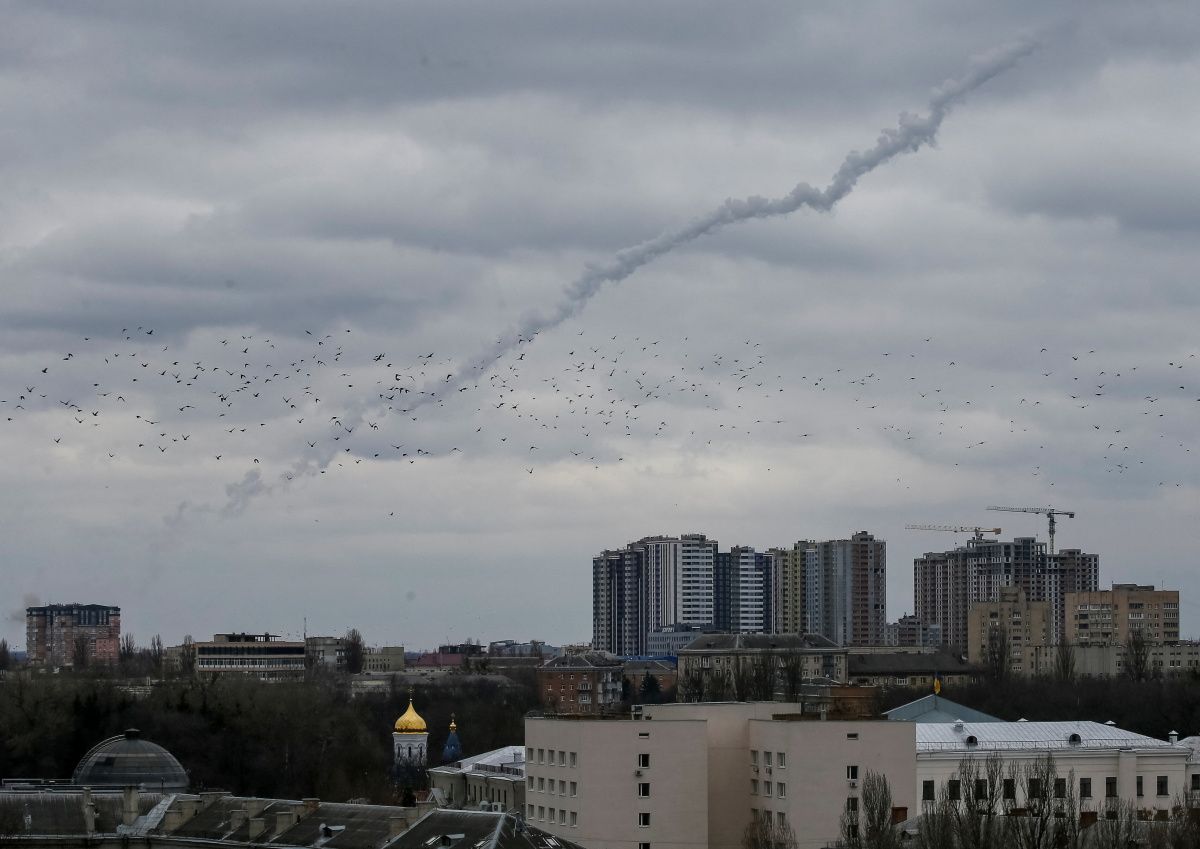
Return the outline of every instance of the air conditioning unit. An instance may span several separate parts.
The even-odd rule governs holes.
[[[755,774],[759,773],[759,767],[756,765],[752,765],[752,770]]]
[[[858,784],[857,780],[853,779],[848,779],[848,786],[853,789],[853,788],[857,788]]]
[[[642,777],[643,773],[641,769],[637,769],[634,773],[635,777]]]

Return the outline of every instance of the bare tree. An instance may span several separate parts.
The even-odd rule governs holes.
[[[952,820],[956,846],[960,849],[999,849],[1006,846],[1003,822],[999,815],[1003,805],[1001,797],[1004,774],[1003,764],[998,754],[993,752],[983,762],[976,758],[963,758],[956,774],[961,802],[950,807],[949,815]]]
[[[801,655],[793,653],[784,656],[782,662],[782,673],[784,697],[786,701],[794,702],[799,700],[802,688],[804,675],[803,659]]]
[[[163,667],[163,663],[165,654],[163,644],[160,635],[156,634],[152,638],[149,650],[149,658],[152,671],[155,675],[161,675]]]
[[[1137,836],[1139,831],[1137,813],[1133,803],[1118,798],[1108,799],[1097,822],[1088,830],[1090,849],[1128,849],[1138,844]]]
[[[8,670],[12,664],[10,649],[6,639],[0,639],[0,671]]]
[[[1022,849],[1050,849],[1054,844],[1056,830],[1055,815],[1055,794],[1058,776],[1053,755],[1048,755],[1035,761],[1012,765],[1008,777],[1014,782],[1017,793],[1024,793],[1024,806],[1019,808],[1016,798],[1004,799],[1007,829],[1007,845]]]
[[[132,633],[127,632],[121,635],[118,652],[118,662],[123,671],[128,671],[137,655],[137,648],[135,639]]]
[[[764,811],[762,815],[752,815],[751,820],[743,831],[742,845],[743,849],[796,849],[798,843],[792,827],[787,823],[780,823],[771,819],[769,813]]]
[[[751,658],[734,656],[732,662],[729,674],[730,694],[733,700],[740,701],[746,701],[752,698],[753,685],[754,681]]]
[[[185,676],[191,676],[195,673],[196,667],[196,649],[192,636],[189,634],[184,637],[181,645],[180,660],[180,671]]]
[[[750,677],[748,695],[751,700],[770,701],[775,698],[775,657],[764,653],[751,657],[749,671]]]
[[[364,639],[357,628],[351,628],[346,633],[344,639],[344,659],[346,671],[351,674],[357,674],[362,672],[365,651]]]
[[[1055,665],[1055,676],[1058,681],[1069,684],[1075,680],[1076,674],[1076,664],[1074,648],[1070,642],[1064,639],[1059,642],[1056,648]]]
[[[87,669],[91,656],[90,641],[88,637],[84,635],[79,635],[74,638],[72,646],[72,666],[77,670]]]
[[[990,625],[988,630],[984,661],[986,675],[991,682],[998,683],[1005,681],[1009,677],[1011,656],[1011,645],[1007,627],[1001,623]]]
[[[705,688],[705,674],[699,667],[699,663],[688,659],[681,658],[681,664],[677,680],[677,699],[681,702],[697,702],[703,699]]]
[[[1131,628],[1125,648],[1125,672],[1128,677],[1136,681],[1142,681],[1147,679],[1150,673],[1149,652],[1149,645],[1144,633],[1140,628]]]
[[[915,849],[959,849],[955,822],[957,802],[950,800],[948,786],[943,786],[936,799],[923,802],[914,843]]]

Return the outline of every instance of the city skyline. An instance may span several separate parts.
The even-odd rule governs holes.
[[[0,637],[22,646],[26,605],[97,601],[122,607],[122,631],[172,642],[228,629],[338,634],[357,626],[370,643],[425,646],[477,637],[577,642],[588,636],[592,556],[619,541],[689,530],[758,549],[869,530],[889,545],[888,621],[915,610],[911,562],[962,537],[904,530],[906,523],[1001,524],[1004,539],[1047,535],[1043,516],[985,513],[987,504],[1050,505],[1076,514],[1059,522],[1055,544],[1100,555],[1099,587],[1131,581],[1180,590],[1182,636],[1198,635],[1195,508],[1200,499],[1197,253],[1195,63],[1200,21],[1190,5],[1097,3],[1075,17],[1031,3],[809,10],[772,6],[554,8],[518,2],[474,9],[470,28],[452,8],[371,6],[352,16],[320,4],[194,8],[83,9],[18,3],[9,11],[0,105],[11,120],[0,140],[0,264],[7,303],[0,316],[0,538],[5,539]]]

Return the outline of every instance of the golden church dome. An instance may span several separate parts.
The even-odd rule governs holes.
[[[425,721],[416,711],[413,704],[412,698],[410,696],[410,703],[405,713],[396,720],[394,728],[396,732],[400,733],[421,734],[427,732],[427,726]]]

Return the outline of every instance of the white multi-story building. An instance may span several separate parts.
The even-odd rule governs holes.
[[[1020,808],[1029,794],[1028,779],[1023,780],[1018,768],[1052,754],[1056,773],[1055,797],[1064,798],[1070,785],[1083,811],[1100,811],[1115,798],[1131,803],[1141,810],[1168,811],[1190,783],[1188,762],[1193,749],[1178,742],[1175,734],[1168,742],[1120,729],[1113,725],[1084,721],[1040,722],[916,722],[916,768],[922,803],[934,801],[946,789],[954,799],[964,788],[952,786],[964,757],[981,761],[994,754],[1003,766],[1001,796]]]
[[[634,544],[644,549],[646,562],[647,630],[651,631],[665,626],[679,624],[697,626],[709,626],[714,620],[714,562],[717,544],[702,534],[685,534],[677,538],[665,537],[649,537]]]
[[[485,806],[499,810],[523,812],[525,804],[525,749],[521,746],[507,746],[502,748],[428,769],[428,776],[435,798],[440,806],[455,808],[477,808]]]

